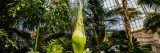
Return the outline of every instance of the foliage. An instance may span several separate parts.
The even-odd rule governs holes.
[[[33,39],[30,39],[31,38],[30,36],[32,35],[25,35],[28,33],[25,31],[35,31],[37,32],[37,36],[36,40],[37,42],[36,43],[40,42],[41,41],[37,41],[40,36],[45,34],[48,33],[61,33],[65,31],[68,31],[69,29],[69,27],[71,20],[69,9],[69,5],[67,3],[66,5],[67,1],[67,0],[64,1],[66,2],[62,2],[58,4],[56,4],[56,5],[51,2],[44,0],[12,0],[14,1],[6,0],[2,0],[2,5],[0,6],[2,10],[0,15],[0,20],[3,22],[0,22],[1,23],[1,27],[0,28],[3,28],[6,32],[7,30],[7,34],[9,34],[7,38],[13,35],[14,35],[15,30],[10,30],[10,28],[16,29],[16,33],[16,37],[12,37],[16,39],[17,35],[19,36],[17,37],[21,36],[20,37],[18,40],[20,39],[20,41],[22,37],[25,37],[29,43],[30,40],[33,44],[34,43]],[[19,27],[23,27],[22,33],[18,28],[17,30],[16,27],[18,25],[24,25]],[[25,46],[29,46],[27,41]],[[25,44],[25,43],[20,43],[20,45],[23,44],[21,45]],[[20,21],[23,24],[19,24]],[[26,39],[22,39],[22,41],[24,40]],[[4,40],[6,39],[1,39]],[[18,43],[17,41],[16,44]],[[26,51],[28,51],[27,49]],[[40,30],[37,30],[38,29]],[[29,42],[28,40],[29,39]],[[33,48],[33,45],[32,46]]]
[[[154,5],[160,5],[160,1],[158,0],[138,0],[138,4],[143,4],[151,6]]]
[[[50,2],[43,0],[36,0],[38,1],[30,0],[31,1],[26,0],[22,0],[18,1],[18,4],[14,2],[13,4],[17,6],[15,6],[9,5],[12,6],[9,11],[9,12],[14,18],[16,15],[16,13],[18,17],[22,18],[23,21],[24,19],[23,23],[24,21],[23,25],[24,29],[26,28],[30,30],[34,30],[34,28],[38,26],[38,23],[41,19],[41,23],[40,21],[43,30],[44,30],[43,32],[49,31],[56,32],[64,31],[64,30],[68,29],[68,26],[71,20],[71,19],[68,7],[65,3],[55,5],[54,6],[52,2]],[[59,26],[62,29],[58,29]],[[65,26],[67,27],[64,27]]]
[[[142,5],[146,5],[150,7],[156,11],[159,11],[160,3],[160,1],[158,0],[138,0],[138,2],[137,0],[138,4]]]
[[[144,29],[148,30],[147,31],[151,30],[152,32],[156,32],[159,28],[160,24],[158,23],[160,22],[159,13],[160,1],[158,0],[138,0],[137,2],[139,3],[137,4],[144,5],[151,7],[155,12],[147,12],[146,14],[147,16],[144,22]]]
[[[14,41],[8,37],[7,33],[3,30],[1,28],[0,33],[0,40],[1,44],[0,47],[3,48],[5,48],[1,50],[13,48],[17,50],[18,50],[18,47],[16,43],[15,44],[16,41],[14,39]],[[4,50],[3,52],[5,52]],[[6,50],[6,52],[7,52],[7,51]]]
[[[65,37],[62,37],[56,40],[59,40],[60,44],[62,44],[63,48],[64,48],[63,51],[64,52],[70,51],[73,52],[72,43],[71,39],[69,39]]]
[[[129,41],[127,37],[126,38],[126,34],[124,30],[120,31],[115,31],[111,33],[113,35],[108,36],[110,35],[106,35],[106,37],[107,41],[102,42],[101,46],[101,50],[105,50],[103,51],[110,53],[121,52],[125,52],[125,53],[130,51],[127,49],[129,49],[128,45],[128,41]],[[134,47],[133,51],[135,51],[132,53],[145,53],[149,52],[150,48],[149,50],[150,47],[145,47],[141,45],[140,44],[137,40],[136,38],[132,38],[133,40],[133,49]],[[149,46],[148,44],[147,46]]]
[[[106,10],[103,5],[104,5],[103,2],[104,1],[94,0],[90,0],[88,1],[89,5],[89,9],[91,12],[90,16],[91,15],[89,18],[87,17],[84,18],[84,21],[87,27],[88,26],[92,27],[90,29],[91,33],[86,32],[89,34],[93,34],[92,35],[88,35],[91,43],[90,44],[94,47],[92,47],[94,52],[96,52],[97,49],[99,52],[99,48],[102,46],[100,46],[102,41],[103,40],[105,35],[103,34],[105,34],[105,30],[106,26],[105,25],[109,26],[111,23],[107,24],[103,24],[106,22],[112,22],[113,24],[120,20],[121,19],[119,19],[114,16],[121,15],[123,17],[124,12],[123,7],[118,7],[112,10],[107,11],[108,9]],[[137,15],[138,17],[141,13],[141,12],[136,10],[135,8],[128,8],[128,14],[129,12],[128,16],[131,17],[128,19],[133,20],[135,20]],[[85,30],[88,31],[90,30]],[[91,26],[89,25],[93,25]],[[106,44],[108,44],[107,42]],[[116,18],[113,18],[114,17]],[[95,45],[92,45],[93,44]]]
[[[105,7],[102,5],[104,5],[103,1],[97,0],[88,0],[88,4],[89,10],[88,8],[89,12],[87,13],[85,14],[88,14],[89,13],[90,17],[85,19],[87,20],[85,21],[84,19],[84,22],[89,23],[85,25],[90,28],[90,29],[86,31],[90,31],[90,33],[86,32],[89,34],[91,35],[88,35],[89,41],[92,48],[93,53],[94,52],[97,52],[98,51],[100,46],[100,42],[102,42],[102,38],[103,39],[105,35],[104,36],[105,32],[105,24],[103,23],[105,23],[107,18],[108,18],[106,14],[106,10],[102,7]],[[86,22],[87,21],[89,22]]]
[[[21,38],[23,37],[16,35],[18,34],[14,34],[12,35],[8,33],[11,33],[3,29],[0,29],[0,44],[1,42],[0,46],[1,50],[0,51],[2,51],[2,53],[7,53],[12,52],[16,53],[17,52],[23,52],[21,53],[26,52],[28,51],[30,46],[31,46],[31,42],[28,40],[24,38]]]
[[[117,15],[121,15],[122,16],[124,12],[124,9],[122,7],[118,7],[116,8],[112,9],[114,10],[109,10],[107,14],[108,16],[109,17]],[[142,13],[141,12],[136,10],[136,8],[128,8],[128,15],[130,20],[132,20],[137,19],[134,17],[141,15]]]
[[[47,52],[50,53],[62,53],[64,48],[62,46],[58,41],[59,40],[51,40],[48,45],[47,48]]]
[[[144,22],[144,26],[147,31],[150,30],[153,32],[156,32],[160,27],[160,13],[156,12],[151,12],[147,13],[147,16]]]

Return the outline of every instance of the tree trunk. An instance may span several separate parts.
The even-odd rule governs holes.
[[[125,29],[127,38],[128,40],[129,52],[131,52],[132,53],[133,51],[132,52],[133,48],[132,37],[131,32],[130,21],[128,15],[127,2],[127,0],[123,0],[122,2],[123,4],[124,16],[123,21],[125,25]]]

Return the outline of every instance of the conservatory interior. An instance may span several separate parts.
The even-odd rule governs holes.
[[[0,53],[160,53],[160,0],[0,0]]]

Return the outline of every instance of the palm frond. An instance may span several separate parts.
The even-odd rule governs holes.
[[[90,0],[88,1],[90,5],[89,5],[91,12],[92,10],[93,15],[93,19],[96,20],[103,20],[103,18],[107,18],[106,17],[105,13],[106,15],[106,10],[102,7],[104,7],[103,1],[101,0],[102,1],[98,0]]]
[[[117,7],[119,8],[115,8],[112,10],[108,11],[107,16],[108,14],[108,18],[109,17],[117,15],[123,15],[124,9],[123,11],[123,7]],[[136,8],[128,8],[128,14],[129,12],[128,16],[130,17],[130,19],[136,18],[134,17],[142,14],[141,12],[136,10]]]
[[[148,13],[148,15],[145,20],[144,23],[144,27],[147,31],[151,30],[153,32],[157,31],[158,28],[160,28],[160,13],[155,12],[152,12]]]
[[[151,8],[157,10],[159,10],[160,6],[160,0],[138,0],[137,2],[139,3],[137,4],[149,6]]]
[[[160,6],[160,0],[138,0],[138,4],[142,4],[150,6],[155,6],[153,5]]]

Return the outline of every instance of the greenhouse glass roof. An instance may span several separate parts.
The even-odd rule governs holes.
[[[135,16],[135,19],[133,20],[131,20],[130,25],[131,23],[130,27],[131,25],[131,31],[136,31],[142,29],[143,29],[143,23],[145,19],[145,13],[147,12],[151,12],[153,11],[146,6],[142,5],[138,5],[137,0],[127,0],[128,8],[135,8],[136,10],[141,12],[143,14]],[[118,18],[118,22],[115,23],[117,24],[112,24],[109,22],[105,22],[106,28],[106,30],[123,30],[125,28],[124,25],[123,20],[121,16],[122,15],[119,15],[115,16],[111,16],[111,18]],[[118,7],[122,7],[122,0],[103,0],[104,4],[103,2],[104,6],[104,8],[107,10],[113,10],[113,9]],[[70,0],[71,4],[72,5],[77,6],[77,1],[75,0]],[[84,0],[82,1],[85,9],[86,8],[88,7],[85,5],[87,2],[87,0]]]

